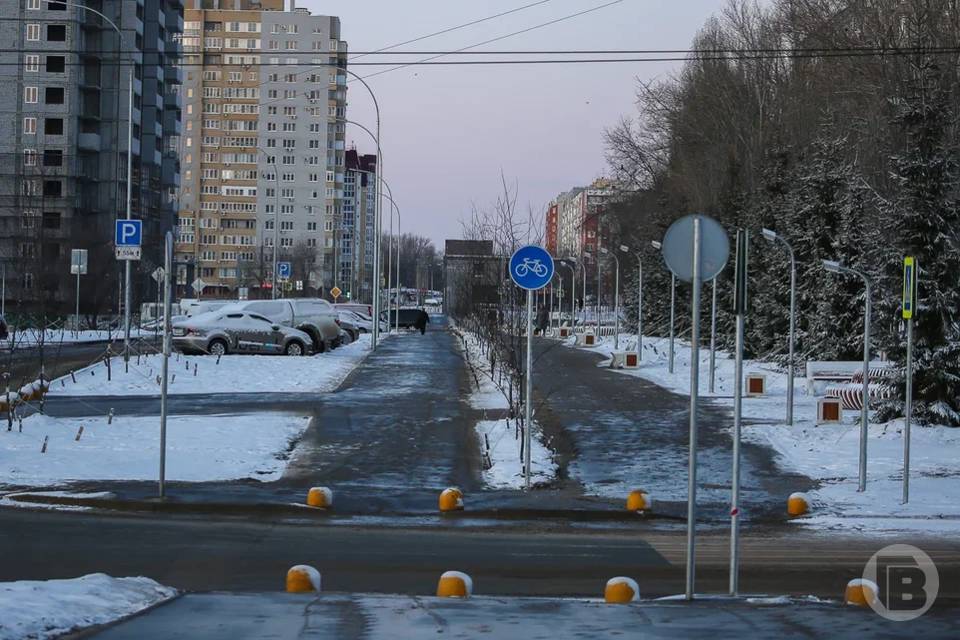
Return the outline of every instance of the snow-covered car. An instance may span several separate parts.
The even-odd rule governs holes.
[[[321,353],[341,342],[339,337],[340,329],[336,322],[337,316],[335,309],[329,302],[318,298],[298,298],[296,299],[254,300],[238,302],[221,309],[221,311],[243,311],[260,315],[280,325],[297,329],[310,335],[313,353]]]
[[[228,309],[204,313],[174,324],[172,341],[175,348],[185,353],[205,353],[218,356],[232,353],[286,355],[300,356],[312,352],[312,339],[307,333],[290,327],[283,326],[261,315],[237,309]]]
[[[371,316],[358,312],[341,310],[340,313],[341,320],[345,320],[353,324],[359,329],[359,333],[371,333],[373,329],[373,321]],[[388,329],[385,321],[381,321],[380,326],[381,331],[387,331]]]
[[[348,344],[357,340],[360,334],[360,329],[355,323],[353,318],[339,311],[336,322],[341,330],[341,344]]]
[[[335,309],[339,311],[343,310],[355,312],[369,316],[372,316],[373,312],[373,305],[353,302],[351,303],[337,303],[333,305]]]

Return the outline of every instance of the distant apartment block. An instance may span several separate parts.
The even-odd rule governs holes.
[[[339,18],[313,15],[301,7],[286,12],[283,0],[188,0],[183,41],[186,70],[184,105],[183,183],[176,249],[179,283],[185,287],[198,276],[207,286],[204,295],[234,296],[240,286],[263,292],[272,286],[274,249],[279,259],[293,263],[293,280],[299,280],[309,293],[324,293],[338,281],[336,231],[342,224],[345,185],[346,43],[341,39]]]
[[[162,235],[174,225],[180,168],[178,159],[181,107],[178,90],[182,79],[179,36],[184,25],[182,0],[146,0],[125,2],[88,0],[83,5],[102,13],[122,31],[122,39],[106,19],[82,8],[44,0],[5,0],[0,3],[0,82],[5,89],[0,93],[0,258],[5,268],[7,298],[20,310],[73,311],[75,281],[68,276],[71,248],[89,250],[89,274],[85,279],[80,312],[98,313],[115,309],[120,268],[113,254],[113,220],[125,216],[127,181],[132,183],[132,217],[144,220],[143,260],[134,264],[133,299],[153,298],[149,273],[161,260]],[[128,109],[128,76],[134,74],[132,115]],[[128,149],[127,132],[130,115],[133,119],[132,148]],[[132,173],[127,177],[127,153],[132,153]]]

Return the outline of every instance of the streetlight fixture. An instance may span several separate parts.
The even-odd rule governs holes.
[[[672,374],[674,372],[675,350],[675,312],[676,290],[676,276],[671,272],[670,321],[669,336],[668,359],[668,372]],[[658,241],[652,241],[651,244],[657,251],[662,250],[662,243]]]
[[[642,258],[641,254],[637,251],[635,254],[638,262],[638,300],[637,311],[638,315],[637,326],[637,354],[638,364],[642,359],[642,289],[643,281]],[[631,253],[630,247],[624,245],[620,245],[620,251],[626,253]]]
[[[796,266],[794,250],[790,244],[781,236],[772,230],[763,227],[762,235],[768,242],[779,242],[787,249],[790,265],[790,307],[788,349],[788,376],[786,421],[788,425],[793,425],[795,364],[794,360],[795,338],[796,280]]]
[[[614,339],[614,349],[619,349],[619,282],[620,266],[618,257],[615,252],[611,252],[605,247],[600,247],[600,252],[613,258],[616,266],[615,277],[615,305],[614,309],[615,317],[614,330],[615,328]]]
[[[867,453],[869,386],[870,333],[872,304],[871,299],[872,283],[866,274],[858,270],[847,267],[837,261],[823,260],[823,266],[828,272],[845,275],[855,275],[862,279],[865,285],[864,339],[862,397],[860,440],[859,465],[859,492],[864,492],[866,488],[866,475]]]
[[[571,326],[575,327],[576,309],[575,285],[576,279],[577,260],[573,257],[567,257],[560,260],[560,263],[571,270]]]

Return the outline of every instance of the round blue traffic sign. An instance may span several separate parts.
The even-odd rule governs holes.
[[[520,287],[527,290],[539,290],[546,286],[551,280],[554,274],[554,261],[550,254],[544,249],[538,246],[529,245],[520,248],[512,256],[510,262],[510,275],[513,281]]]

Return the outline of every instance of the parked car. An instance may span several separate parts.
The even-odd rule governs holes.
[[[340,311],[341,318],[345,318],[359,329],[359,333],[371,333],[373,329],[373,320],[371,316],[359,312],[351,311]],[[381,320],[380,330],[385,332],[388,328],[385,320]]]
[[[351,318],[347,311],[339,311],[337,320],[336,321],[341,330],[341,343],[346,344],[356,341],[359,337],[360,333],[360,329],[355,323],[355,318]]]
[[[399,327],[404,328],[409,328],[414,327],[420,316],[421,310],[417,308],[401,308],[399,311]],[[397,325],[398,309],[391,309],[388,317],[384,311],[383,319],[389,317],[389,323],[391,327]]]
[[[333,305],[338,311],[342,310],[346,310],[363,314],[372,317],[373,313],[373,306],[369,304],[355,303],[338,303]]]
[[[233,311],[239,310],[261,315],[280,325],[295,328],[310,335],[313,353],[321,353],[340,344],[340,329],[336,322],[337,318],[336,311],[330,303],[318,298],[299,298],[295,299],[253,300],[234,303],[221,309]]]
[[[184,353],[206,353],[219,356],[230,353],[286,355],[300,356],[311,352],[311,338],[307,333],[290,327],[283,326],[261,315],[241,310],[218,310],[191,317],[173,325],[173,346]]]

